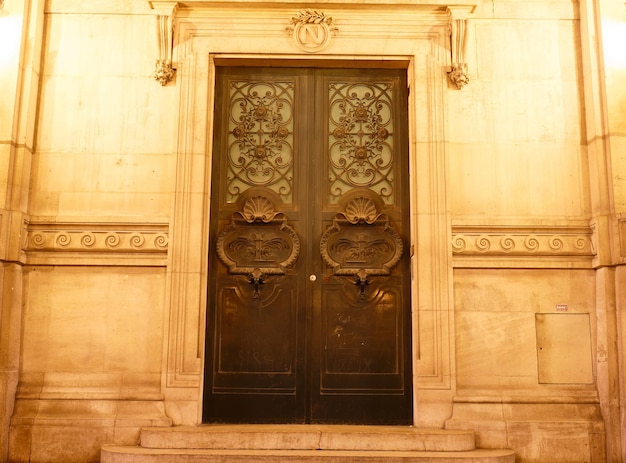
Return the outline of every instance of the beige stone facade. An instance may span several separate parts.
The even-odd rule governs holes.
[[[472,429],[481,448],[513,448],[520,462],[626,462],[626,85],[626,10],[622,1],[567,1],[461,0],[296,2],[3,0],[0,21],[0,462],[97,462],[102,444],[135,444],[141,427],[201,424],[208,251],[215,67],[234,64],[349,67],[354,63],[406,69],[409,85],[410,202],[412,263],[414,425],[423,428]],[[315,47],[293,31],[293,17],[308,7],[332,17],[332,27]],[[171,81],[162,67],[161,82],[154,78],[155,59],[176,68]]]

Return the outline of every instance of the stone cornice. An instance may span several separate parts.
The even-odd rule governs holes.
[[[323,7],[348,6],[353,5],[361,7],[370,5],[374,6],[379,5],[383,6],[388,5],[419,8],[435,8],[440,7],[444,10],[450,6],[459,6],[475,8],[478,2],[475,0],[421,0],[417,1],[413,0],[319,0],[312,3],[304,2],[301,0],[281,0],[271,5],[281,4],[288,5],[293,5],[297,8],[305,6],[310,8],[313,4],[317,7]],[[227,5],[268,5],[267,0],[214,0],[210,1],[204,0],[186,0],[177,2],[180,8],[196,8],[196,9]],[[160,0],[147,0],[151,6],[167,2]]]

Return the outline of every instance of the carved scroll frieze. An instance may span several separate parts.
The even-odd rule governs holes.
[[[292,35],[294,41],[299,48],[308,53],[313,53],[321,51],[329,45],[332,35],[338,30],[333,24],[333,19],[327,16],[322,12],[309,9],[306,9],[299,12],[291,20],[292,25],[286,28],[287,32]]]
[[[53,261],[65,253],[88,258],[81,263],[89,265],[89,255],[106,255],[108,259],[125,259],[131,256],[139,256],[143,254],[153,254],[164,260],[167,254],[169,237],[167,225],[123,224],[65,223],[31,223],[26,226],[27,234],[23,250],[27,256],[39,255],[37,262],[45,263],[46,259]],[[92,261],[94,265],[100,262]]]
[[[368,283],[368,277],[378,275],[390,275],[391,271],[400,260],[403,252],[403,243],[401,237],[391,225],[388,217],[381,213],[381,203],[371,191],[366,189],[354,190],[343,202],[343,211],[336,215],[331,226],[324,233],[320,242],[320,252],[325,262],[332,268],[335,275],[350,275],[356,277],[357,284],[362,286]]]
[[[25,254],[27,263],[35,265],[71,265],[75,264],[86,265],[132,265],[163,266],[166,262],[169,243],[169,228],[167,224],[105,223],[53,223],[26,223],[26,234],[22,250]]]
[[[503,259],[517,257],[581,257],[592,258],[595,254],[592,238],[592,230],[588,228],[579,228],[559,227],[539,229],[535,228],[489,227],[453,227],[452,242],[453,257],[478,256],[488,256],[499,257]]]

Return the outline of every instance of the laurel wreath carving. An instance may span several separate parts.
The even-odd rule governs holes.
[[[333,21],[331,17],[326,17],[324,13],[314,10],[306,9],[299,12],[297,16],[292,18],[292,23],[295,24],[301,23],[314,24],[326,24],[331,25]]]

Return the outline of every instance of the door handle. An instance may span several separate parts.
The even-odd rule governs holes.
[[[369,277],[367,273],[361,270],[355,275],[355,279],[354,284],[360,286],[359,300],[364,302],[365,298],[365,286],[369,285],[370,283]]]
[[[260,269],[256,268],[249,274],[249,283],[254,285],[253,295],[253,299],[259,299],[260,295],[260,285],[264,284],[265,282],[263,278],[263,275]]]

